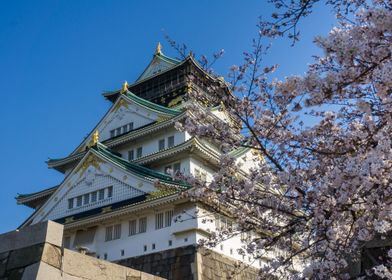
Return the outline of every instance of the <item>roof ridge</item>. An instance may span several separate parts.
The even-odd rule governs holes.
[[[147,100],[140,97],[128,90],[124,93],[124,97],[125,96],[136,102],[140,104],[148,107],[152,109],[160,111],[164,111],[166,113],[174,115],[177,115],[182,112],[181,111],[176,109],[166,107]]]
[[[110,151],[110,149],[103,144],[98,142],[96,146],[90,147],[99,153],[106,158],[126,167],[127,170],[133,171],[137,173],[141,173],[145,176],[152,177],[156,179],[161,180],[166,183],[178,185],[183,186],[188,186],[185,182],[173,180],[172,176],[156,171],[134,163],[127,161],[120,157]]]

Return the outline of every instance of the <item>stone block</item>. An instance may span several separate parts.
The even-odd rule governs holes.
[[[41,259],[44,262],[50,265],[60,269],[61,267],[62,258],[61,254],[61,250],[60,248],[50,244],[46,243],[44,247],[44,248]]]
[[[7,270],[11,270],[17,268],[25,267],[40,261],[42,255],[43,249],[44,244],[37,244],[39,245],[35,245],[24,248],[19,249],[11,252],[8,261],[7,266]]]
[[[50,221],[40,223],[18,230],[13,231],[0,235],[0,253],[1,253],[26,247],[47,242],[57,246],[61,247],[62,243],[63,231],[63,226],[57,223]]]

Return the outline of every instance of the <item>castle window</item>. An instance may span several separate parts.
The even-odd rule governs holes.
[[[231,247],[230,252],[230,254],[233,255],[233,249]]]
[[[104,255],[104,260],[108,260],[107,259],[108,256],[106,252]]]
[[[110,136],[111,138],[115,137],[115,130],[111,130],[110,132]]]
[[[168,242],[168,246],[172,246],[172,240],[169,240]]]
[[[113,226],[108,226],[110,227],[106,227],[105,237],[105,241],[109,241],[113,239]]]
[[[231,219],[226,217],[222,215],[216,214],[215,217],[215,225],[216,229],[225,230],[232,227],[232,223]]]
[[[160,141],[159,139],[159,144],[158,145],[159,151],[166,149],[165,148],[165,139],[161,139]]]
[[[144,245],[143,247],[143,251],[146,252],[147,250],[147,245]]]
[[[77,201],[76,205],[79,207],[82,206],[82,196],[78,196],[76,199]]]
[[[128,131],[128,125],[124,125],[123,128],[123,133],[129,132]]]
[[[74,206],[74,199],[72,198],[70,199],[68,199],[68,209],[72,209]]]
[[[165,227],[167,227],[171,226],[171,223],[174,211],[172,210],[168,211],[166,211],[165,214]]]
[[[154,242],[152,245],[152,250],[155,250],[156,248],[156,244]]]
[[[120,127],[116,129],[116,136],[120,135],[121,133],[121,127]]]
[[[173,210],[169,210],[169,211],[158,213],[155,216],[155,227],[156,229],[160,229],[164,227],[168,227],[171,226],[171,223],[174,211]]]
[[[155,216],[155,227],[156,229],[160,229],[163,228],[164,223],[163,219],[164,217],[164,213],[157,213]]]
[[[165,167],[164,172],[167,174],[171,175],[181,171],[181,163],[179,162],[177,163],[172,164],[174,165],[169,165]]]
[[[89,200],[90,200],[89,194],[85,194],[84,197],[83,205],[84,204],[85,205],[89,204]]]
[[[220,250],[223,251],[223,244],[220,245]]]
[[[137,220],[131,220],[133,221],[129,221],[129,235],[131,236],[136,234],[136,230]]]
[[[134,130],[133,129],[134,127],[134,123],[132,122],[128,124],[128,131]]]
[[[114,226],[114,230],[113,239],[120,239],[121,237],[121,224],[117,224],[115,225]]]
[[[165,168],[165,173],[171,175],[172,171],[171,165],[167,166]]]
[[[130,150],[129,152],[128,150],[128,159],[129,161],[134,160],[134,150]]]
[[[168,148],[170,148],[174,146],[174,136],[170,136],[169,138],[168,136]]]
[[[142,147],[138,147],[137,150],[137,158],[138,158],[142,157],[142,153],[143,153]]]
[[[97,192],[92,192],[91,195],[91,203],[93,203],[97,201]]]
[[[147,217],[142,217],[144,218],[140,218],[139,221],[139,233],[143,233],[146,232],[147,226]]]
[[[174,173],[180,172],[181,170],[181,164],[179,161],[178,163],[174,163],[173,167]]]
[[[111,198],[113,195],[113,186],[109,186],[111,187],[108,187],[108,198]]]
[[[105,193],[104,189],[100,189],[102,190],[99,190],[99,200],[103,200],[104,199],[104,195]]]
[[[125,252],[124,250],[121,250],[121,256],[124,256]]]

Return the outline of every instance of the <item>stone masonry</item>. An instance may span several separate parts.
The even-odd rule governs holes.
[[[14,231],[0,235],[0,280],[31,280],[35,279],[42,280],[106,280],[158,280],[163,278],[133,269],[101,260],[62,248],[63,230],[63,226],[52,221],[37,224],[24,228],[19,231]]]
[[[251,280],[257,278],[257,270],[249,267],[240,267],[241,264],[237,261],[210,250],[201,248],[197,248],[191,244],[190,246],[168,250],[142,256],[125,259],[118,262],[119,264],[169,279],[178,280],[182,279],[197,280],[233,279],[238,280]]]

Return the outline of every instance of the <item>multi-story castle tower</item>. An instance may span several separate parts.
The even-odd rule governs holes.
[[[207,94],[207,88],[225,88],[213,86],[220,84],[222,80],[204,71],[191,55],[181,61],[164,56],[159,43],[150,63],[135,82],[129,85],[125,82],[121,89],[103,94],[113,105],[77,148],[65,158],[48,160],[48,166],[64,174],[64,180],[57,186],[34,193],[17,196],[17,202],[35,209],[34,213],[20,226],[23,227],[50,219],[65,225],[64,247],[85,252],[89,255],[115,262],[171,279],[218,279],[230,273],[236,262],[243,262],[257,268],[261,263],[238,253],[242,243],[240,236],[232,238],[220,244],[206,255],[196,246],[199,239],[207,237],[211,230],[231,225],[231,219],[220,213],[213,213],[201,202],[193,202],[179,194],[192,186],[173,179],[169,172],[178,171],[195,176],[208,182],[216,169],[221,152],[218,146],[176,130],[174,124],[186,117],[185,96],[197,91]],[[242,148],[230,152],[232,156],[243,162],[244,173],[250,166],[245,159],[256,156],[249,149]],[[207,107],[212,115],[225,121],[231,121],[224,109],[217,106]],[[250,275],[242,273],[241,278],[249,279]]]

